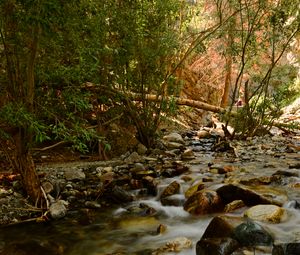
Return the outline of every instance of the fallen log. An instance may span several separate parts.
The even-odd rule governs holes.
[[[146,101],[160,102],[164,100],[168,102],[172,102],[172,101],[178,105],[183,105],[204,110],[209,111],[216,113],[226,113],[226,109],[217,106],[211,105],[201,101],[194,100],[176,97],[167,96],[165,97],[159,96],[152,94],[147,94],[143,96],[140,94],[134,93],[130,93],[129,96],[130,96],[132,100],[137,101],[148,100]],[[231,114],[236,115],[234,112]]]
[[[116,96],[117,94],[120,98],[127,99],[125,98],[130,99],[133,101],[141,101],[145,100],[155,102],[160,102],[164,100],[168,102],[174,102],[178,105],[183,105],[192,107],[216,113],[224,113],[228,112],[227,110],[221,107],[217,106],[211,105],[202,101],[187,99],[178,97],[168,96],[164,96],[152,94],[144,94],[136,93],[128,91],[117,90],[117,89],[105,86],[93,84],[94,83],[87,83],[83,85],[83,88],[96,92],[96,91],[100,91],[112,96]],[[234,116],[237,114],[234,112],[230,114]]]

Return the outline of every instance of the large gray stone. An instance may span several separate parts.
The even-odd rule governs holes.
[[[85,174],[82,169],[78,168],[70,168],[72,169],[67,169],[64,171],[66,180],[70,181],[83,180],[86,178]]]
[[[172,142],[182,144],[184,144],[184,141],[181,135],[177,133],[173,132],[174,133],[171,133],[163,137],[164,142]]]
[[[49,210],[50,214],[53,219],[58,219],[62,218],[66,215],[67,211],[67,208],[68,202],[67,202],[63,200],[58,200],[58,201],[51,204]]]

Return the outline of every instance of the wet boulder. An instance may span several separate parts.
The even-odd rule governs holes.
[[[154,178],[150,176],[147,176],[142,179],[143,186],[146,188],[148,196],[149,195],[155,196],[157,195],[157,191],[158,181]]]
[[[239,225],[234,229],[233,236],[242,246],[249,246],[253,247],[258,246],[271,246],[273,243],[273,238],[268,231],[266,231],[263,227],[256,223],[250,220],[247,221]]]
[[[196,255],[218,255],[241,254],[245,253],[238,253],[238,251],[246,247],[266,246],[270,249],[273,243],[273,239],[271,235],[262,227],[256,223],[249,220],[245,222],[245,219],[240,217],[220,216],[215,216],[206,229],[201,239],[197,242],[196,247]]]
[[[199,181],[196,182],[185,191],[185,197],[188,198],[194,194],[194,193],[203,189],[204,189],[205,185],[204,184],[202,181],[203,180]]]
[[[163,198],[176,194],[178,194],[180,190],[180,184],[176,181],[174,181],[168,185],[163,191],[164,192],[162,192],[160,197]]]
[[[215,191],[204,189],[206,190],[199,191],[195,193],[187,199],[187,200],[184,205],[184,210],[185,210],[190,213],[196,215],[204,215],[204,214],[220,212],[224,209],[224,205],[219,195]]]
[[[138,204],[140,205],[134,205],[130,206],[126,209],[126,213],[130,214],[131,215],[141,216],[143,217],[150,216],[154,216],[157,212],[154,208],[149,206],[149,205],[142,203]]]
[[[184,160],[191,160],[195,158],[194,152],[190,149],[186,149],[181,155],[181,159]]]
[[[285,201],[286,203],[287,198],[284,194],[278,193],[278,191],[274,189],[266,187],[262,187],[258,188],[250,187],[244,185],[230,184],[225,184],[216,190],[219,195],[222,199],[225,204],[227,204],[235,200],[241,200],[248,206],[252,206],[260,204],[275,204],[281,206]]]
[[[245,211],[244,215],[249,218],[253,220],[255,220],[270,223],[279,223],[285,220],[287,216],[287,214],[284,208],[274,205],[257,205],[252,207]]]
[[[226,255],[233,254],[231,253],[240,247],[238,241],[232,238],[234,231],[235,227],[242,223],[243,219],[239,217],[215,216],[211,221],[205,231],[201,239],[197,242],[196,247],[196,255]]]
[[[189,171],[189,167],[183,164],[179,161],[174,161],[169,167],[169,165],[164,168],[161,172],[161,175],[164,177],[168,177],[166,178],[178,176]]]

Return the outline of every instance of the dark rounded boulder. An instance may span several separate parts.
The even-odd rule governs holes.
[[[256,223],[252,221],[249,220],[237,226],[234,230],[233,234],[233,238],[237,240],[243,246],[248,246],[252,247],[257,246],[271,246],[273,243],[273,238],[270,234],[270,233],[266,231],[263,227]]]

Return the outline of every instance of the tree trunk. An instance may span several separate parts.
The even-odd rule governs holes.
[[[224,91],[222,96],[221,105],[224,108],[228,106],[228,103],[230,95],[231,86],[232,74],[232,70],[233,54],[232,49],[234,42],[234,29],[236,25],[235,16],[234,16],[230,18],[228,25],[228,33],[226,39],[225,46],[226,44],[225,55],[226,62],[225,67],[225,72],[226,72],[225,76]],[[231,14],[233,11],[233,7],[231,2],[229,0],[228,5],[229,3],[229,10]]]
[[[24,142],[26,140],[25,136],[26,136],[24,128],[20,128],[18,133],[14,135],[15,148],[15,152],[14,159],[16,170],[21,176],[22,183],[26,193],[30,198],[36,205],[42,206],[41,203],[43,199],[41,189],[40,181],[38,176],[36,172],[35,166],[31,155],[29,151]]]
[[[221,107],[225,108],[226,107],[228,106],[229,97],[231,88],[231,84],[232,68],[232,56],[228,56],[226,59],[226,74],[225,78],[224,91],[222,97],[221,103]]]

